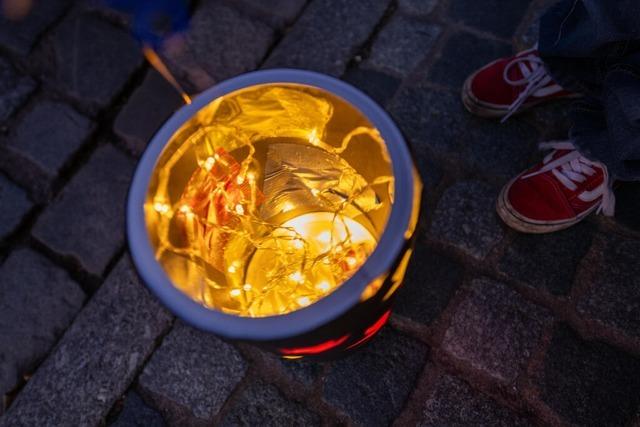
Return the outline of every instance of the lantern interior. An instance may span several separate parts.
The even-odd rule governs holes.
[[[302,308],[328,295],[352,276],[374,250],[387,222],[393,201],[394,181],[390,158],[379,132],[360,111],[340,98],[318,88],[295,84],[264,84],[236,91],[214,100],[189,119],[171,138],[159,158],[152,174],[145,205],[146,227],[157,259],[175,286],[194,300],[210,308],[241,316],[259,317],[283,314]]]

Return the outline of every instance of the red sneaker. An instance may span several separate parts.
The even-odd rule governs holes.
[[[554,149],[541,163],[519,175],[504,187],[497,200],[497,212],[505,223],[516,230],[527,233],[545,233],[564,229],[580,221],[595,210],[609,216],[614,214],[615,199],[606,166],[598,162],[591,161],[583,157],[570,142],[550,142],[541,144],[542,149]]]
[[[538,104],[553,99],[581,96],[568,92],[555,82],[547,72],[535,46],[512,57],[499,59],[486,65],[469,76],[465,82],[462,91],[462,101],[469,112],[482,117],[491,118],[500,118],[504,121],[514,114],[528,109]]]

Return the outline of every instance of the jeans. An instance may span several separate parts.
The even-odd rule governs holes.
[[[583,156],[606,165],[611,177],[618,180],[640,181],[640,0],[562,0],[547,11],[541,18],[538,49],[549,73],[565,89],[585,95],[572,106],[570,114],[572,125],[569,137]]]

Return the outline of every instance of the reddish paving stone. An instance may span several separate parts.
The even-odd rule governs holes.
[[[505,384],[512,384],[523,371],[542,334],[544,328],[551,320],[550,312],[527,301],[516,292],[505,285],[488,279],[473,280],[470,292],[457,308],[443,339],[442,348],[449,355],[465,362],[480,371]]]
[[[122,409],[113,423],[107,425],[111,427],[163,427],[166,425],[160,413],[147,405],[135,391],[129,391],[126,396]]]
[[[17,20],[12,20],[7,18],[0,14],[0,46],[17,55],[23,56],[28,54],[36,42],[38,38],[54,21],[62,15],[71,2],[70,0],[42,0],[33,2],[33,6],[25,17]]]
[[[429,324],[439,317],[461,284],[464,271],[462,266],[453,260],[431,251],[418,241],[403,285],[398,292],[393,310],[401,315],[408,317],[418,322]]]
[[[407,76],[429,54],[431,49],[441,32],[440,26],[413,18],[395,14],[392,18],[377,35],[371,49],[371,53],[364,65],[403,77]]]
[[[278,29],[282,28],[293,23],[298,15],[306,4],[306,0],[273,0],[269,2],[265,2],[262,0],[226,0],[228,4],[232,5],[248,15],[261,20]]]
[[[14,231],[22,221],[24,216],[30,211],[33,205],[24,191],[7,179],[4,175],[0,174],[0,242]]]
[[[499,190],[488,184],[477,181],[466,181],[458,183],[447,189],[441,198],[434,214],[430,232],[430,237],[445,244],[450,245],[479,260],[485,258],[494,247],[503,239],[505,232],[495,212],[495,200]]]
[[[43,196],[48,193],[53,182],[64,166],[84,143],[95,127],[92,121],[65,104],[53,101],[45,100],[36,104],[20,121],[12,132],[1,142],[5,152],[0,160],[0,164],[13,178],[29,188],[33,193]]]
[[[235,9],[216,2],[210,1],[201,4],[192,17],[184,45],[163,52],[168,59],[169,64],[176,74],[183,77],[198,91],[202,91],[217,82],[255,69],[266,54],[274,38],[274,30],[265,24],[242,14]]]
[[[164,339],[162,345],[158,348],[140,376],[138,382],[139,391],[145,398],[161,411],[166,420],[173,425],[210,425],[235,387],[245,374],[247,364],[235,348],[211,334],[197,330],[177,320],[172,330]]]
[[[7,61],[0,56],[0,124],[7,120],[28,98],[31,93],[35,90],[36,84],[31,78],[19,75],[13,66]]]
[[[519,234],[506,250],[498,265],[499,270],[534,288],[544,289],[554,294],[561,295],[567,294],[571,289],[578,265],[591,246],[594,228],[591,224],[584,222],[566,230],[544,235],[524,234]]]
[[[585,318],[592,319],[605,326],[611,328],[624,335],[634,338],[640,342],[640,264],[637,259],[640,254],[640,240],[622,238],[614,236],[607,236],[603,245],[598,246],[598,264],[586,266],[594,271],[590,285],[586,291],[579,296],[577,306],[578,312]]]
[[[101,275],[109,262],[124,243],[124,227],[125,201],[134,165],[133,161],[124,154],[111,146],[107,145],[99,148],[79,172],[71,180],[40,217],[32,232],[33,236],[53,251],[61,255],[74,258],[87,272],[96,276]]]
[[[609,425],[630,425],[640,406],[640,358],[631,356],[603,343],[584,341],[574,332],[563,324],[557,327],[544,360],[544,366],[535,381],[540,391],[540,398],[569,423],[576,425],[600,426]]]
[[[489,39],[482,39],[465,32],[461,32],[453,35],[448,39],[442,53],[437,61],[429,71],[429,80],[441,84],[450,86],[460,91],[464,82],[469,75],[477,69],[500,57],[509,56],[511,53],[511,47],[509,44]]]
[[[323,391],[325,400],[348,415],[359,424],[369,426],[377,426],[388,425],[399,415],[421,372],[425,363],[428,350],[426,345],[396,332],[387,327],[367,347],[348,357],[335,363],[325,380]]]
[[[116,266],[105,282],[77,317],[53,351],[28,382],[0,422],[4,426],[29,426],[56,425],[93,426],[103,422],[108,412],[127,389],[154,348],[157,339],[167,331],[172,319],[140,282],[128,257],[124,257]]]
[[[287,399],[275,386],[259,381],[254,381],[245,389],[221,422],[221,426],[291,426],[295,425],[308,426],[322,426],[321,418],[298,402]]]
[[[393,96],[400,84],[400,80],[395,77],[389,75],[378,71],[362,67],[359,67],[348,70],[343,77],[344,80],[360,89],[381,105],[385,105]]]
[[[47,67],[44,71],[48,79],[61,90],[81,103],[93,113],[105,107],[118,95],[134,72],[143,63],[139,45],[128,32],[115,26],[94,14],[84,12],[71,14],[57,27],[49,43],[53,51],[54,63]]]
[[[277,46],[267,60],[265,66],[269,68],[284,67],[309,69],[337,76],[342,75],[349,61],[370,36],[376,25],[383,16],[391,0],[316,0],[309,4],[291,30]]]
[[[82,306],[85,296],[80,287],[70,278],[66,272],[57,267],[44,257],[28,249],[21,249],[11,253],[0,269],[0,397],[16,387],[23,375],[31,373],[48,352],[73,319]]]
[[[125,143],[127,147],[133,154],[138,155],[142,153],[155,133],[162,125],[183,103],[182,99],[174,87],[167,82],[159,73],[152,69],[147,74],[141,86],[136,89],[116,118],[114,125],[114,131]]]
[[[443,374],[437,379],[429,396],[424,405],[421,418],[417,425],[421,427],[452,426],[479,426],[522,427],[535,425],[524,417],[507,408],[500,405],[493,399],[474,390],[466,383],[458,378]]]
[[[274,357],[281,366],[287,375],[306,386],[311,386],[319,377],[323,369],[323,364],[316,362],[301,360],[288,360]]]

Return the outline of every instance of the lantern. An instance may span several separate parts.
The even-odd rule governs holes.
[[[238,76],[205,91],[171,117],[152,139],[136,170],[129,195],[127,211],[127,234],[133,261],[143,281],[172,312],[194,326],[233,340],[249,342],[288,358],[338,356],[367,342],[388,320],[394,294],[402,282],[411,255],[413,237],[419,213],[422,186],[407,145],[389,116],[367,96],[344,82],[316,73],[298,70],[265,70]]]

